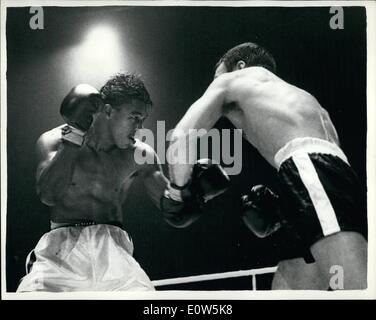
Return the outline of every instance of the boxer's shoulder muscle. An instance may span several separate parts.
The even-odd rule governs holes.
[[[45,159],[53,154],[57,152],[58,149],[62,142],[61,137],[61,127],[63,126],[59,126],[43,133],[38,139],[36,143],[36,149],[38,157],[40,160]]]
[[[265,87],[265,85],[279,86],[283,81],[275,75],[269,71],[262,67],[249,67],[244,69],[238,70],[227,74],[226,85],[226,102],[230,103],[233,102],[241,103],[248,98],[253,95],[260,95]]]

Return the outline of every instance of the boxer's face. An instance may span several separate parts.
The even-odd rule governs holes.
[[[143,122],[148,117],[149,106],[140,100],[135,99],[130,102],[125,103],[115,108],[112,108],[110,116],[109,115],[110,128],[115,144],[120,148],[125,148],[130,145],[134,144],[134,137],[138,129],[142,128]]]

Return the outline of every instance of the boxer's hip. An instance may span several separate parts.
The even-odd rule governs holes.
[[[282,208],[281,213],[283,219],[296,233],[296,239],[307,249],[321,238],[342,231],[354,231],[363,233],[362,221],[365,213],[363,197],[358,177],[350,166],[344,153],[338,146],[327,141],[314,138],[299,138],[291,141],[278,151],[275,157],[275,162],[278,169],[278,174],[280,182],[280,191]]]
[[[331,142],[322,139],[310,137],[304,137],[302,138],[297,138],[290,141],[277,151],[274,157],[274,161],[275,167],[279,170],[282,164],[288,159],[292,157],[296,156],[300,154],[326,154],[331,155],[337,157],[347,164],[350,164],[346,156],[339,146]]]
[[[105,224],[86,226],[71,226],[58,228],[44,234],[33,251],[35,262],[31,264],[30,273],[23,278],[18,290],[19,292],[32,291],[101,291],[124,290],[154,290],[150,280],[133,257],[133,244],[127,232],[116,226]]]

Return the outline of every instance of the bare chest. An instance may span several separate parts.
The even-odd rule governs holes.
[[[132,180],[134,175],[137,171],[137,167],[134,159],[132,150],[115,150],[110,152],[96,151],[85,146],[80,153],[76,161],[73,174],[72,185],[80,187],[81,190],[85,189],[89,190],[93,193],[107,192],[111,190],[118,191],[128,182]]]

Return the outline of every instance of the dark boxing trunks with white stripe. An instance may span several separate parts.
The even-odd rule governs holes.
[[[362,202],[361,189],[357,176],[350,166],[346,157],[340,148],[336,145],[327,141],[315,138],[299,138],[291,141],[276,154],[275,159],[280,181],[280,196],[282,208],[281,218],[285,223],[285,228],[288,232],[293,248],[301,253],[308,263],[315,261],[309,249],[315,242],[324,237],[342,231],[354,231],[361,232],[360,222],[363,214],[362,210],[364,206]]]

